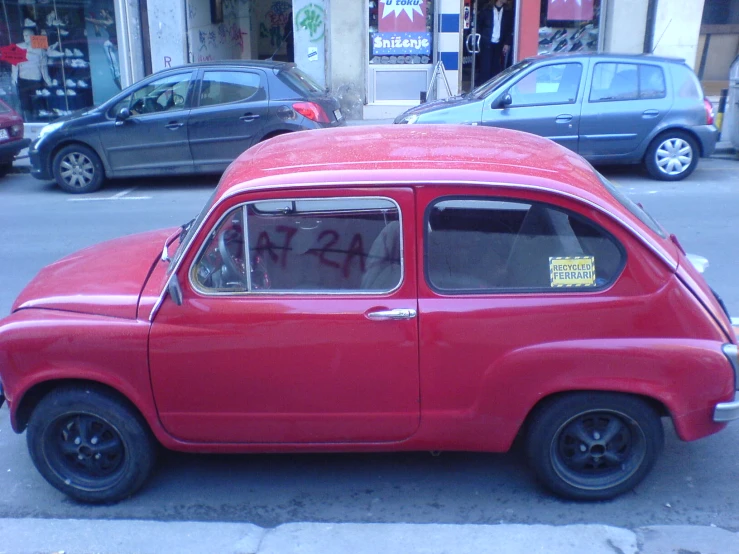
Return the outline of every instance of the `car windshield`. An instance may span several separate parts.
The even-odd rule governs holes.
[[[170,274],[174,268],[192,240],[198,228],[202,223],[214,202],[218,189],[216,189],[206,202],[203,208],[196,218],[182,225],[179,240],[179,244],[167,270],[167,274]]]
[[[279,75],[289,84],[301,91],[305,91],[321,93],[325,91],[324,87],[322,87],[311,77],[296,67],[291,67],[289,70],[281,71]]]
[[[529,60],[524,60],[508,68],[488,81],[475,88],[469,95],[473,98],[481,98],[486,96],[503,82],[517,75],[531,66],[533,62]]]
[[[598,173],[599,178],[605,187],[612,196],[643,223],[648,226],[651,230],[662,238],[667,238],[667,235],[660,224],[639,204],[634,202],[613,184],[602,175]]]

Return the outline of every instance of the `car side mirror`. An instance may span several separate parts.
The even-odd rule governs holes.
[[[511,105],[512,103],[512,99],[511,94],[507,92],[500,98],[499,103],[499,107],[504,109]]]
[[[131,113],[129,109],[130,108],[122,107],[116,115],[116,119],[119,121],[124,121],[131,117]]]

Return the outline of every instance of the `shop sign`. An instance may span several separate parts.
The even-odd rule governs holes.
[[[36,49],[43,49],[45,50],[49,48],[48,36],[42,35],[32,35],[30,39],[31,48]]]
[[[12,44],[8,46],[0,47],[0,60],[10,63],[12,66],[27,61],[27,50],[19,47],[15,44]]]
[[[423,31],[427,31],[426,12],[426,0],[379,0],[379,14],[378,29],[380,33],[404,32]]]
[[[372,50],[374,56],[385,55],[431,55],[431,33],[427,32],[401,32],[397,33],[372,33]]]
[[[594,15],[594,0],[548,0],[547,20],[553,21],[588,21],[593,19]]]

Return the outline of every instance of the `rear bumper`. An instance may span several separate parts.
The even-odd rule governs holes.
[[[4,162],[8,161],[12,162],[19,152],[30,145],[31,139],[25,139],[16,140],[0,144],[0,159]]]
[[[715,406],[713,420],[716,422],[727,422],[739,419],[739,392],[737,392],[733,401],[729,402],[720,403]]]
[[[4,389],[3,388],[2,381],[0,381],[0,408],[1,408],[5,401]]]
[[[691,128],[697,136],[700,142],[702,157],[710,157],[715,151],[719,135],[718,129],[713,125],[704,125]]]

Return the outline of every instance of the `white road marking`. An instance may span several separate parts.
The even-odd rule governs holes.
[[[135,187],[128,189],[120,192],[114,195],[111,199],[117,199],[122,197],[135,190]]]
[[[117,193],[111,197],[78,198],[67,199],[71,202],[98,201],[119,200],[142,200],[151,199],[151,196],[141,196],[135,197],[126,195],[134,191],[136,187],[134,187]]]

